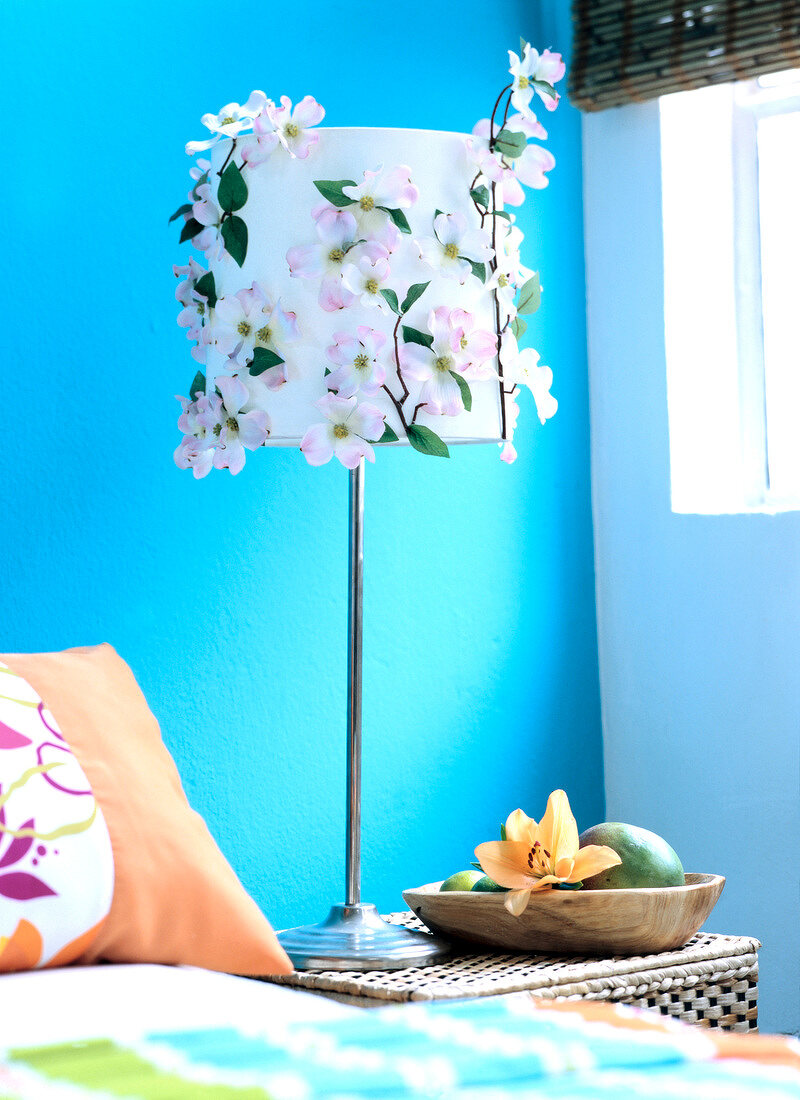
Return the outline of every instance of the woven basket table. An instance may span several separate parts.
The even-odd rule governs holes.
[[[427,1001],[527,992],[537,997],[560,1000],[608,1000],[648,1008],[688,1022],[740,1032],[757,1031],[758,965],[759,941],[753,938],[700,933],[679,950],[644,956],[589,959],[556,956],[468,952],[461,946],[450,958],[427,967],[390,971],[303,971],[266,980],[322,994],[355,1006],[373,1007],[390,1002]],[[411,928],[426,928],[410,911],[388,915],[385,920]]]

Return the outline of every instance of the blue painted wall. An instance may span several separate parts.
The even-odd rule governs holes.
[[[4,0],[0,39],[12,44],[0,75],[1,97],[15,121],[6,137],[1,177],[6,306],[2,338],[7,436],[0,489],[3,553],[0,649],[27,651],[110,640],[135,669],[181,771],[185,786],[243,880],[277,926],[316,919],[343,896],[347,475],[337,464],[312,471],[297,452],[270,451],[251,458],[240,477],[216,473],[201,483],[173,467],[178,393],[185,393],[195,368],[176,315],[171,265],[187,255],[165,218],[183,200],[189,175],[184,142],[203,135],[199,115],[261,87],[271,96],[313,94],[327,107],[329,123],[467,129],[489,110],[507,74],[506,52],[522,35],[565,50],[569,29],[564,4],[512,1],[490,10],[478,0],[451,6],[410,0],[400,14],[355,0],[341,17],[320,1],[269,8],[250,2],[43,5]],[[383,452],[367,477],[364,769],[364,895],[386,909],[400,906],[400,890],[468,866],[475,844],[496,834],[498,821],[519,804],[537,816],[551,788],[567,788],[581,828],[601,819],[604,812],[589,485],[588,410],[584,317],[579,116],[565,105],[549,122],[558,165],[548,192],[534,194],[520,220],[529,235],[528,262],[542,270],[546,306],[532,326],[532,340],[555,372],[560,413],[543,429],[529,406],[517,438],[520,460],[506,469],[494,448],[460,448],[448,463],[404,451]]]
[[[585,119],[587,270],[591,372],[592,444],[598,614],[608,815],[615,820],[632,821],[665,836],[680,854],[687,870],[725,874],[726,888],[706,927],[711,931],[759,938],[764,943],[760,953],[759,1022],[764,1031],[800,1031],[800,924],[798,920],[800,685],[797,674],[797,640],[800,629],[800,514],[682,515],[671,512],[664,325],[659,116],[657,102],[601,112]],[[620,225],[636,226],[634,237],[619,232]]]

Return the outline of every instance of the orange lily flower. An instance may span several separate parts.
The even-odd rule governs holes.
[[[575,884],[621,862],[617,853],[608,846],[590,845],[580,849],[577,826],[564,790],[557,790],[550,794],[545,813],[540,823],[529,817],[519,808],[509,815],[505,827],[506,840],[481,843],[475,850],[476,857],[485,873],[500,885],[510,889],[503,904],[516,917],[526,909],[532,891],[552,888],[562,883]]]

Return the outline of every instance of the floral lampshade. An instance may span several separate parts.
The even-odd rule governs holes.
[[[179,422],[183,435],[175,460],[200,478],[214,467],[240,471],[247,452],[274,445],[298,446],[312,466],[336,458],[351,469],[363,458],[374,462],[376,445],[409,445],[428,455],[447,456],[449,443],[496,442],[505,461],[511,461],[520,387],[531,389],[542,424],[556,410],[551,373],[531,347],[520,351],[526,315],[539,307],[539,278],[520,258],[521,235],[512,212],[525,199],[522,185],[545,187],[553,156],[533,140],[547,137],[530,106],[535,92],[549,110],[559,99],[551,84],[564,74],[560,57],[524,45],[521,58],[510,53],[512,82],[471,135],[437,131],[318,127],[325,111],[308,95],[293,108],[286,96],[277,105],[260,92],[203,120],[214,136],[187,146],[189,154],[209,154],[198,161],[188,202],[175,213],[185,221],[180,239],[189,240],[205,259],[176,269],[181,316],[199,365]]]

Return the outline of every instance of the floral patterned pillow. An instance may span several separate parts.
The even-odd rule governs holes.
[[[66,964],[78,958],[96,937],[110,909],[114,880],[113,852],[105,820],[84,772],[45,705],[27,681],[0,662],[0,972]]]

